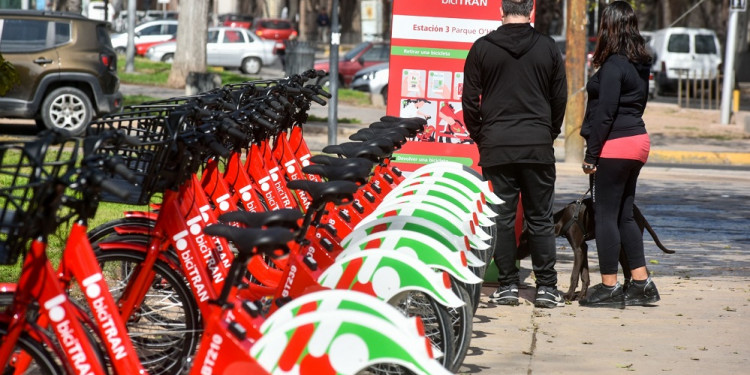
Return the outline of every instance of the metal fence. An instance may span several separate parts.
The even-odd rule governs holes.
[[[708,70],[697,71],[692,74],[686,70],[679,72],[677,92],[677,102],[679,107],[691,107],[691,105],[697,107],[697,102],[700,101],[700,109],[720,109],[722,76],[718,71],[713,78]]]

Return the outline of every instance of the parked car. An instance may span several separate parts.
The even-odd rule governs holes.
[[[217,27],[208,29],[207,48],[207,64],[213,66],[220,66],[228,68],[238,68],[247,74],[257,74],[263,66],[275,63],[278,57],[275,53],[276,41],[262,40],[246,29],[238,28]],[[177,42],[165,42],[152,47],[146,52],[146,57],[154,61],[173,62]]]
[[[655,56],[654,64],[652,69],[655,75],[656,93],[660,95],[667,91],[672,91],[676,90],[679,77],[683,78],[712,80],[716,78],[722,61],[720,50],[719,40],[713,30],[696,28],[674,27],[655,31],[649,44]]]
[[[390,53],[390,42],[374,42],[368,41],[357,45],[341,57],[338,64],[339,84],[344,87],[349,87],[354,77],[355,73],[364,68],[380,63],[389,61]],[[329,60],[319,60],[314,63],[314,69],[330,72],[330,65]],[[330,77],[326,76],[319,79],[318,84],[325,86],[329,85]]]
[[[253,16],[244,14],[229,13],[227,14],[223,14],[218,17],[219,25],[229,27],[237,27],[249,29],[253,26]]]
[[[165,41],[161,40],[155,41],[149,41],[135,44],[135,54],[141,56],[145,56],[147,51],[152,47],[158,44],[164,43],[167,42],[174,42],[176,37],[176,34],[169,39]]]
[[[385,103],[387,103],[387,97],[389,73],[389,62],[385,62],[367,67],[356,72],[353,78],[351,86],[352,89],[367,92],[376,95],[382,95]]]
[[[141,43],[166,41],[172,39],[177,32],[178,20],[156,20],[143,23],[135,27],[134,45],[137,45]],[[128,41],[128,35],[125,31],[124,33],[116,33],[111,36],[112,45],[118,54],[125,54]]]
[[[295,39],[298,34],[291,22],[284,19],[278,19],[265,18],[256,20],[253,28],[253,32],[262,39],[268,39],[277,41],[281,41]]]
[[[111,44],[106,22],[93,20],[74,13],[10,10],[1,10],[0,15],[0,52],[7,61],[14,65],[21,82],[0,98],[0,117],[35,119],[38,128],[63,128],[75,135],[83,134],[91,119],[118,110],[122,107],[122,95],[119,91],[119,80],[116,74],[117,57]]]

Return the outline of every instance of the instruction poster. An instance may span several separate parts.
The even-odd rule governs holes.
[[[469,50],[477,39],[495,30],[501,25],[500,16],[501,0],[393,0],[393,11],[387,113],[394,116],[426,118],[428,125],[427,130],[413,142],[408,142],[396,156],[397,166],[406,171],[413,171],[421,165],[437,161],[454,161],[477,169],[478,152],[464,125],[461,101],[464,63]]]

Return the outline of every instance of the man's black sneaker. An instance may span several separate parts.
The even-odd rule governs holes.
[[[602,307],[619,308],[621,309],[625,307],[624,291],[620,283],[618,282],[613,286],[607,286],[603,284],[599,284],[589,289],[586,297],[579,301],[579,305],[587,307]]]
[[[630,282],[628,287],[624,293],[624,297],[625,305],[630,306],[641,306],[654,303],[660,300],[660,297],[657,289],[654,283],[649,276],[647,279],[642,281],[634,280]]]
[[[535,307],[544,308],[548,308],[561,307],[565,305],[565,302],[560,291],[556,287],[544,286],[538,286],[537,291],[536,298],[534,303]]]
[[[512,285],[501,286],[494,292],[490,295],[489,300],[491,302],[500,305],[519,305],[518,290],[518,286],[514,284],[510,284]]]

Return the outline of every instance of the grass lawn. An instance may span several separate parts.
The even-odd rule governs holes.
[[[171,64],[160,62],[155,62],[142,57],[136,57],[134,61],[135,73],[126,73],[125,68],[126,62],[124,56],[118,56],[118,73],[121,83],[154,86],[165,86],[171,69]],[[359,106],[371,106],[369,94],[351,89],[339,89],[339,102],[350,105]],[[256,78],[243,75],[237,72],[228,71],[221,68],[213,67],[208,67],[208,71],[218,73],[221,77],[222,84],[233,84],[256,80]],[[125,96],[125,105],[139,104],[143,102],[158,99],[144,96]]]

